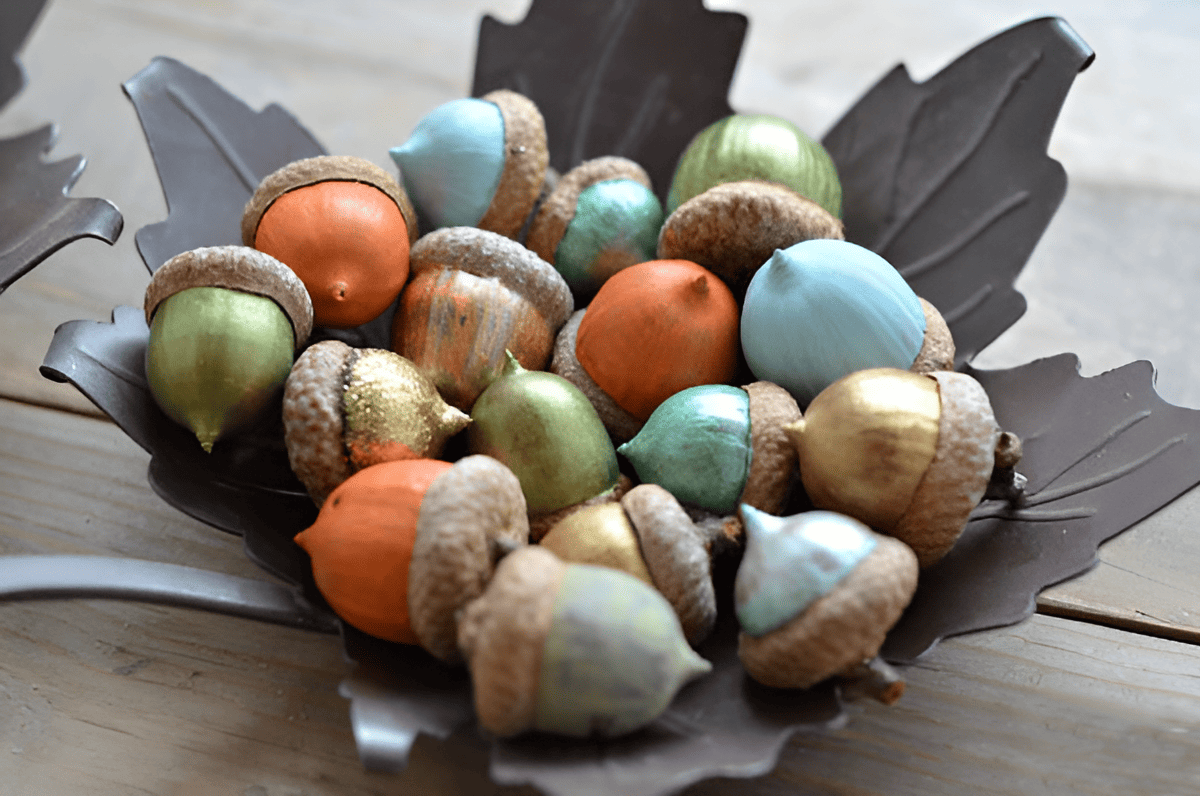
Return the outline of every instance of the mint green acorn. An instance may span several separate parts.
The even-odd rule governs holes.
[[[482,393],[472,406],[467,446],[472,453],[491,456],[509,467],[520,481],[531,515],[547,514],[595,497],[615,488],[620,474],[613,445],[594,408],[581,391],[564,378],[547,372],[527,370],[507,351],[507,361],[501,373]]]
[[[616,450],[631,462],[641,481],[663,487],[681,502],[721,515],[733,514],[741,501],[769,511],[778,511],[786,499],[795,473],[796,457],[788,451],[783,426],[797,421],[802,414],[788,392],[769,382],[758,382],[741,388],[724,385],[706,385],[685,389],[668,398],[653,412],[639,433]]]
[[[711,671],[712,665],[689,648],[674,609],[658,591],[639,579],[619,570],[585,564],[564,564],[551,552],[535,545],[519,549],[502,559],[482,596],[467,606],[459,623],[458,642],[471,672],[476,712],[482,727],[499,736],[510,736],[533,730],[583,737],[614,737],[642,728],[664,712],[683,684]]]
[[[719,184],[745,180],[764,180],[781,184],[820,205],[835,217],[841,217],[842,192],[835,164],[822,145],[785,119],[764,114],[735,114],[717,121],[697,133],[679,159],[667,199],[666,211],[668,215],[689,199]]]
[[[149,334],[145,359],[147,383],[153,399],[169,418],[189,429],[208,453],[217,441],[253,424],[275,405],[293,364],[294,351],[306,341],[312,329],[312,304],[303,283],[287,266],[265,253],[243,246],[197,248],[174,257],[156,270],[143,299]]]

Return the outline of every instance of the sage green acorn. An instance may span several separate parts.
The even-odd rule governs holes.
[[[210,452],[217,441],[253,424],[275,405],[292,366],[295,350],[307,340],[312,328],[312,304],[303,283],[287,266],[265,253],[243,246],[202,247],[176,256],[157,269],[143,299],[146,320],[150,329],[145,361],[146,376],[151,395],[165,414],[194,433],[205,452]]]
[[[640,729],[663,713],[683,684],[712,670],[712,665],[689,648],[673,608],[657,590],[627,573],[601,566],[562,563],[552,552],[536,545],[520,548],[502,559],[482,596],[466,606],[459,624],[458,643],[470,670],[477,716],[483,727],[501,737],[536,730],[580,737],[613,737]]]
[[[549,514],[613,490],[617,485],[620,474],[613,445],[596,411],[583,393],[564,378],[547,372],[525,370],[511,353],[506,352],[507,361],[501,373],[481,394],[472,407],[467,446],[472,453],[491,456],[509,467],[520,481],[531,516]]]

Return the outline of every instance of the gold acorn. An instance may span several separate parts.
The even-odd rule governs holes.
[[[290,465],[319,507],[334,488],[356,472],[373,464],[402,459],[437,458],[448,439],[469,424],[469,416],[444,402],[431,381],[403,356],[383,349],[355,349],[337,340],[314,343],[297,359],[284,388],[283,419]]]
[[[915,550],[922,568],[932,565],[947,553],[964,530],[969,514],[986,493],[995,471],[1011,472],[1020,451],[1013,436],[999,429],[987,395],[978,381],[965,374],[942,370],[923,374],[888,368],[857,371],[831,384],[812,400],[802,419],[783,428],[798,451],[801,482],[815,507],[848,514],[880,532],[899,538]]]

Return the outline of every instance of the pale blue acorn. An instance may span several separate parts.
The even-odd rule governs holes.
[[[886,665],[870,666],[891,627],[896,623],[915,592],[918,573],[917,556],[901,541],[875,533],[868,526],[846,515],[827,511],[812,511],[786,517],[774,516],[745,505],[740,510],[746,534],[746,548],[735,579],[735,611],[742,630],[739,636],[739,657],[750,676],[765,685],[784,688],[808,688],[834,675],[860,679]],[[877,698],[889,703],[898,698],[904,686],[893,676],[873,687]]]
[[[769,512],[779,511],[786,499],[796,470],[796,458],[781,427],[798,421],[802,415],[794,399],[783,388],[769,382],[756,382],[741,388],[724,385],[703,385],[678,392],[659,405],[636,436],[616,449],[632,463],[640,481],[661,485],[681,502],[721,515],[734,514],[739,503],[745,502]]]
[[[918,297],[897,271],[885,259],[867,249],[842,240],[807,240],[776,252],[751,278],[741,314],[741,342],[747,363],[756,377],[784,386],[803,407],[828,385],[851,372],[877,367],[889,367],[920,372],[953,369],[954,347],[947,325],[933,306]]]
[[[586,564],[565,564],[548,550],[534,545],[519,549],[501,560],[484,594],[466,607],[459,624],[459,644],[471,672],[477,717],[484,728],[499,736],[512,736],[532,729],[574,736],[610,737],[630,733],[659,717],[685,683],[712,670],[711,664],[689,648],[674,609],[660,593],[640,579],[616,569]]]

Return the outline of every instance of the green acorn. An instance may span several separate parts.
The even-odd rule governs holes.
[[[277,400],[293,363],[294,351],[306,341],[312,329],[312,305],[304,285],[287,266],[267,254],[243,246],[221,246],[195,249],[173,257],[156,271],[145,293],[144,310],[150,330],[145,362],[148,386],[155,401],[169,417],[192,431],[207,453],[218,440],[252,424]]]

